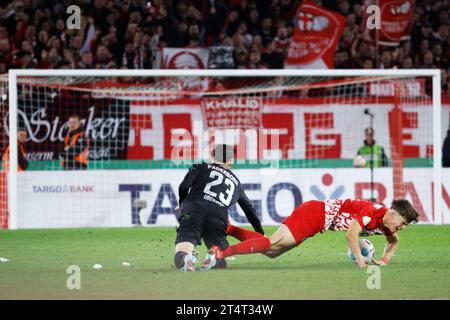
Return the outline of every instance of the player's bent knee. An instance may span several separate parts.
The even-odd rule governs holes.
[[[272,250],[267,251],[262,254],[269,258],[273,259],[277,257],[281,254],[281,252],[274,250],[270,249]]]
[[[174,263],[175,267],[179,269],[183,267],[184,265],[184,259],[186,255],[191,254],[194,252],[195,248],[194,244],[193,244],[189,242],[181,242],[177,244],[176,243],[174,259]]]
[[[269,258],[273,259],[279,256],[279,254],[276,254],[278,253],[267,251],[269,252],[262,253]]]
[[[187,254],[186,252],[180,251],[178,252],[176,252],[174,256],[174,264],[177,269],[179,269],[183,267],[184,265],[184,259]]]
[[[177,244],[176,243],[175,252],[179,252],[192,253],[195,249],[195,245],[189,242],[181,242]]]
[[[270,249],[266,252],[263,254],[272,259],[279,257],[279,256],[295,247],[296,245],[295,241],[289,237],[289,235],[286,236],[276,237],[270,239]]]

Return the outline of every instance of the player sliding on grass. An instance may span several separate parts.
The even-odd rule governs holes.
[[[251,203],[247,197],[238,178],[230,170],[234,157],[234,148],[226,145],[216,145],[213,155],[214,162],[209,164],[204,163],[192,165],[179,187],[179,201],[181,214],[180,219],[180,224],[177,230],[176,244],[174,260],[176,268],[182,268],[186,271],[194,271],[196,262],[195,247],[200,244],[202,238],[208,248],[214,247],[220,250],[225,250],[229,245],[227,241],[228,209],[236,203],[240,205],[249,221],[258,235],[264,234],[261,224]],[[226,268],[225,260],[218,258],[215,262],[215,268]],[[208,262],[208,268],[212,267]]]
[[[346,231],[346,237],[350,248],[356,259],[356,263],[361,267],[366,267],[360,252],[358,238],[361,233],[365,235],[385,234],[387,242],[383,257],[378,261],[372,261],[379,265],[386,265],[396,249],[399,241],[397,231],[405,229],[408,224],[417,223],[419,214],[407,200],[403,199],[394,200],[389,208],[365,200],[339,199],[334,199],[323,202],[314,200],[306,202],[298,206],[273,235],[268,238],[257,233],[230,225],[227,229],[227,233],[241,241],[239,244],[230,246],[224,250],[213,246],[205,259],[204,265],[207,270],[215,265],[215,259],[223,259],[229,256],[240,254],[261,253],[271,258],[277,257],[302,243],[306,239],[328,230],[339,231]]]

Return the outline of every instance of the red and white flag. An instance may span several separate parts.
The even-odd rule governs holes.
[[[339,14],[335,13],[315,4],[309,0],[305,0],[299,9],[295,19],[295,28],[293,37],[288,51],[288,55],[285,61],[285,68],[324,69],[329,68],[333,68],[333,56],[345,26],[345,18]]]
[[[362,25],[361,27],[366,36],[368,35],[371,41],[376,41],[378,31],[378,40],[380,45],[389,46],[398,46],[401,40],[409,40],[412,27],[412,19],[415,7],[415,0],[370,0],[366,2],[365,8],[376,3],[380,8],[380,18],[381,25],[379,30],[374,29],[370,30],[367,26],[367,21],[368,17],[366,8],[364,12],[366,13],[362,21]]]
[[[163,69],[208,69],[209,50],[200,48],[163,48],[162,50],[160,68]],[[181,79],[179,78],[182,89],[196,91],[203,91],[208,89],[208,79],[203,77],[200,78],[196,77],[188,77]]]

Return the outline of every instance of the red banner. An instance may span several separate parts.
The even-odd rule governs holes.
[[[401,40],[405,40],[409,39],[412,26],[412,19],[415,6],[415,0],[378,0],[378,5],[380,8],[380,16],[381,28],[378,32],[378,38],[379,44],[387,46],[397,46]],[[375,42],[377,29],[371,30],[367,30],[367,23],[368,15],[363,20],[362,28],[369,31],[370,37]],[[374,3],[370,3],[367,5],[376,4]]]
[[[320,69],[333,68],[333,56],[339,40],[343,32],[345,21],[344,17],[334,12],[325,9],[308,0],[305,0],[299,8],[296,18],[296,24],[293,37],[288,51],[288,55],[285,64],[285,68],[303,68]]]
[[[395,106],[395,97],[381,95],[389,92],[389,89],[376,89],[376,95],[371,99],[363,102],[360,97],[330,104],[328,99],[310,99],[282,98],[260,102],[248,97],[239,101],[226,100],[219,98],[211,105],[214,98],[202,99],[178,99],[162,105],[156,105],[152,102],[131,101],[130,112],[130,132],[128,142],[128,159],[160,160],[165,159],[198,159],[211,137],[224,139],[243,148],[241,153],[238,149],[238,157],[242,159],[267,159],[269,153],[283,159],[353,159],[365,138],[364,132],[369,122],[363,110],[370,107],[374,115],[374,126],[377,131],[377,143],[384,147],[387,157],[391,159],[392,130],[397,130],[392,118],[392,111]],[[404,158],[426,158],[432,156],[433,135],[431,126],[432,120],[432,105],[428,99],[416,104],[408,103],[399,116],[401,120],[401,137]],[[208,107],[219,108],[242,108],[254,110],[260,107],[260,124],[242,130],[230,129],[230,123],[221,130],[208,129],[208,122],[203,109]],[[443,102],[441,133],[444,137],[449,124],[450,104]],[[217,128],[218,123],[214,123],[212,127]],[[229,118],[232,124],[236,119]],[[232,110],[235,115],[239,110]]]
[[[225,98],[209,98],[202,99],[202,109],[205,122],[208,128],[257,128],[261,125],[262,103],[263,105],[262,99],[257,97],[229,97]]]

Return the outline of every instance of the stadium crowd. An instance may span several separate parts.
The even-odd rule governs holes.
[[[220,45],[233,46],[233,67],[250,69],[261,68],[283,68],[283,64],[294,28],[293,19],[301,0],[155,0],[151,1],[139,0],[89,0],[69,1],[31,0],[0,1],[0,74],[11,68],[124,68],[132,69],[153,68],[157,51],[163,47],[187,47],[194,48]],[[336,0],[320,0],[316,2],[343,15],[346,20],[346,25],[335,54],[335,68],[440,68],[442,72],[442,86],[449,96],[450,76],[450,32],[449,1],[417,0],[410,40],[404,41],[397,47],[379,47],[377,60],[375,45],[363,39],[360,28],[363,12],[362,1]],[[80,6],[82,15],[80,31],[66,29],[67,7],[72,4]]]

